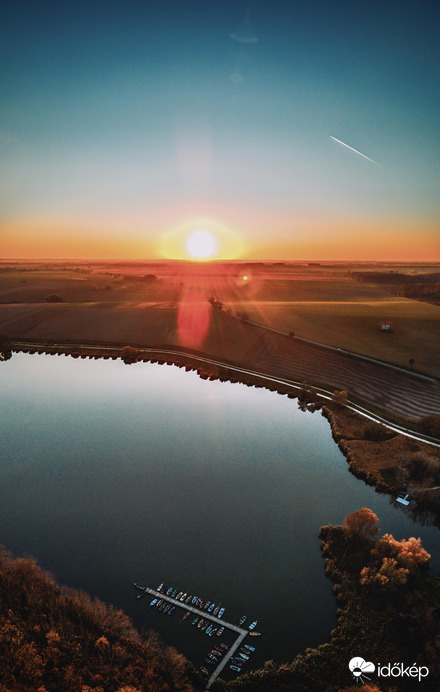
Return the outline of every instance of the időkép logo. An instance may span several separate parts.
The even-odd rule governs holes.
[[[419,666],[415,663],[408,665],[401,663],[374,664],[374,662],[366,661],[361,657],[355,657],[350,660],[348,665],[354,679],[358,682],[362,683],[372,678],[366,674],[376,673],[378,678],[400,678],[404,677],[416,679],[420,682],[424,678],[429,675],[429,669],[425,666]]]

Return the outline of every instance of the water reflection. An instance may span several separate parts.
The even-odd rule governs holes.
[[[332,586],[325,576],[318,535],[321,525],[341,523],[347,514],[365,505],[379,516],[382,533],[391,533],[399,540],[415,534],[433,556],[431,563],[438,570],[438,528],[413,524],[414,519],[426,521],[429,512],[395,511],[394,504],[347,472],[348,465],[332,438],[329,424],[319,413],[299,412],[295,402],[275,393],[236,384],[205,381],[176,367],[137,363],[127,368],[121,361],[87,360],[18,354],[1,366],[2,444],[0,451],[0,500],[3,510],[2,542],[17,555],[32,554],[63,583],[82,588],[125,609],[140,627],[155,627],[171,643],[191,657],[197,657],[197,646],[186,629],[154,615],[136,601],[130,585],[134,581],[154,585],[163,581],[223,603],[232,622],[245,613],[260,623],[264,635],[254,664],[271,658],[282,662],[308,647],[324,642],[335,623],[336,604],[331,594]]]

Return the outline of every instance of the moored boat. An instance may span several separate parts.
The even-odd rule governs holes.
[[[257,623],[257,621],[252,622],[249,626],[249,630],[254,630],[255,627]]]
[[[158,600],[159,599],[155,598],[150,602],[150,607],[155,606],[157,604]]]
[[[220,609],[218,614],[218,618],[222,618],[223,615],[225,611],[225,608],[223,607],[221,608]]]
[[[218,637],[222,635],[224,631],[224,627],[223,626],[219,628],[216,633]]]
[[[258,637],[256,636],[261,636],[261,633],[260,632],[250,631],[249,634],[251,636]]]
[[[239,623],[240,626],[243,625],[246,620],[247,615],[246,617],[245,615],[241,617]]]
[[[163,587],[164,586],[162,582],[157,588],[156,590],[159,592],[161,592],[163,588]]]

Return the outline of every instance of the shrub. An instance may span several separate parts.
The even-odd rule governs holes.
[[[419,423],[420,429],[426,434],[436,438],[440,438],[440,415],[434,414],[423,416]]]
[[[332,401],[344,407],[347,403],[348,393],[344,390],[335,390],[333,393],[332,397]]]
[[[124,346],[122,350],[122,359],[126,364],[130,364],[136,361],[139,355],[139,350],[136,348],[129,346]]]
[[[395,435],[383,425],[372,421],[373,422],[368,423],[364,431],[364,438],[371,441],[378,442],[388,440]]]

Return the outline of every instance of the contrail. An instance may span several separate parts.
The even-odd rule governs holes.
[[[332,136],[330,136],[331,138],[332,139],[340,144],[345,147],[376,165],[382,168],[381,164],[378,163],[372,159],[365,155],[360,152],[347,144]]]

